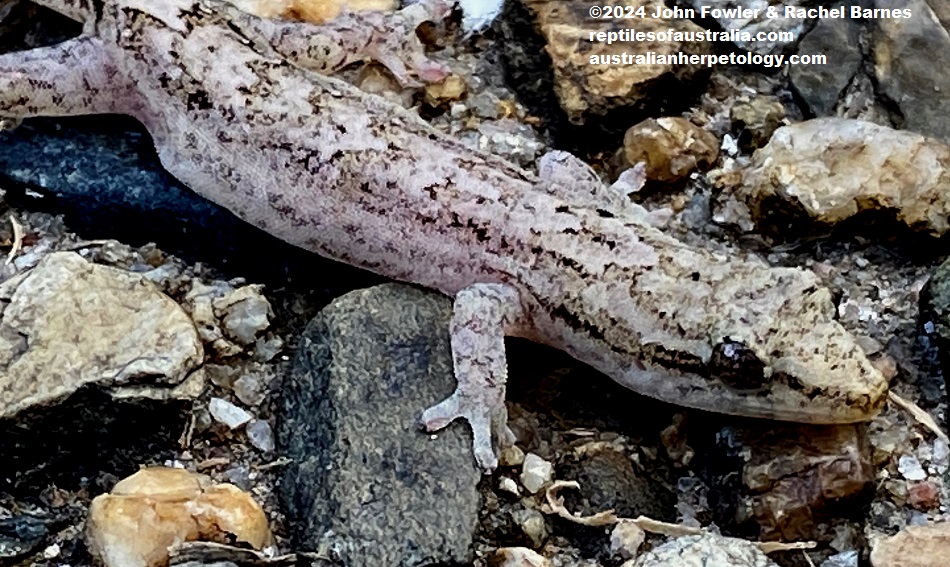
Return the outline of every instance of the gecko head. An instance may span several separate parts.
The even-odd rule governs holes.
[[[734,398],[745,396],[740,402],[745,414],[786,421],[817,423],[846,423],[870,420],[881,409],[887,397],[888,381],[872,363],[854,336],[835,319],[837,311],[828,288],[818,285],[812,274],[798,272],[794,281],[800,282],[776,293],[775,310],[762,309],[769,316],[748,318],[745,325],[735,325],[714,347],[708,361],[708,378],[717,382]]]
[[[616,375],[608,366],[606,372],[634,390],[671,403],[714,412],[795,422],[827,424],[867,421],[876,415],[887,399],[888,382],[847,330],[835,318],[836,311],[829,291],[805,272],[787,270],[768,273],[770,285],[748,289],[753,278],[735,279],[737,288],[728,288],[729,303],[717,300],[700,309],[684,301],[662,303],[666,310],[668,305],[688,305],[671,316],[664,311],[640,342],[640,346],[628,356],[621,355],[622,364]],[[622,353],[620,335],[613,335],[614,353]],[[645,327],[641,316],[638,327]]]

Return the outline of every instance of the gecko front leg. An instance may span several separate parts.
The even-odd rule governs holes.
[[[450,397],[425,411],[422,416],[422,423],[428,431],[440,430],[458,418],[465,418],[472,428],[474,456],[482,470],[491,471],[498,465],[492,442],[493,437],[500,449],[514,444],[514,436],[507,424],[507,412],[505,404],[505,388],[507,373],[504,339],[505,335],[521,335],[528,324],[518,291],[506,284],[476,284],[462,290],[456,295],[450,327],[452,351],[457,387]]]
[[[24,118],[35,116],[61,116],[131,111],[130,90],[119,75],[98,38],[94,37],[82,37],[48,47],[0,55],[0,123],[9,128]]]

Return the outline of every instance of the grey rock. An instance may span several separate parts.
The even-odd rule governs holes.
[[[941,63],[950,52],[950,34],[925,0],[876,0],[875,8],[906,8],[912,11],[913,17],[905,19],[883,18],[875,20],[876,26],[872,35],[872,46],[874,58],[874,69],[880,89],[896,104],[904,118],[903,127],[930,136],[950,142],[950,122],[946,110],[950,104],[950,77]]]
[[[666,478],[656,478],[660,474],[659,469],[648,474],[641,470],[634,469],[630,455],[620,447],[606,442],[594,442],[578,447],[569,455],[562,459],[557,469],[556,478],[577,480],[580,484],[580,490],[564,492],[567,508],[572,511],[587,515],[612,508],[620,517],[636,517],[643,515],[665,521],[676,520],[671,514],[676,504],[676,497],[667,485]]]
[[[246,433],[249,440],[253,446],[264,452],[270,452],[274,450],[275,444],[273,432],[268,422],[254,419],[246,426]]]
[[[208,405],[209,412],[216,421],[225,425],[230,429],[236,429],[248,423],[253,417],[250,413],[228,401],[221,398],[212,397]]]
[[[43,542],[48,535],[48,521],[29,515],[18,515],[0,519],[0,559],[10,559],[24,556],[36,550]]]
[[[432,438],[419,430],[418,421],[422,411],[452,393],[454,385],[448,333],[452,302],[443,296],[402,285],[388,284],[347,294],[330,304],[307,326],[290,374],[282,387],[277,434],[280,453],[292,459],[283,479],[280,496],[294,530],[295,547],[330,553],[349,566],[407,566],[471,562],[473,539],[480,504],[476,487],[480,477],[471,453],[471,436],[467,428],[457,423]]]
[[[674,539],[641,556],[633,563],[633,567],[666,567],[674,565],[678,567],[779,567],[773,562],[754,544],[744,540],[707,533],[701,536],[687,536]]]
[[[863,57],[859,42],[862,30],[860,21],[847,18],[841,19],[819,19],[813,29],[799,42],[798,54],[824,54],[828,56],[829,65],[795,65],[789,67],[789,77],[794,88],[816,116],[829,116],[834,114],[835,108],[841,95],[860,68]]]

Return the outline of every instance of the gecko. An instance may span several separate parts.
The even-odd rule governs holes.
[[[379,51],[379,29],[403,29],[407,32],[392,70],[410,82],[433,70],[416,52],[410,17],[400,12],[357,17],[384,18],[364,25],[331,23],[323,26],[260,19],[219,0],[35,0],[83,23],[83,35],[58,45],[0,55],[0,116],[9,127],[26,117],[118,113],[134,116],[150,132],[163,167],[194,191],[255,226],[296,246],[398,280],[434,289],[454,298],[449,340],[458,387],[448,398],[421,412],[421,423],[432,432],[462,418],[472,427],[474,460],[487,472],[497,466],[497,451],[516,441],[507,423],[505,337],[521,337],[558,348],[638,393],[681,406],[736,415],[810,423],[846,423],[870,420],[883,406],[888,385],[849,332],[838,323],[831,293],[810,270],[768,266],[762,259],[727,256],[688,245],[656,228],[647,211],[630,200],[624,189],[638,184],[636,168],[618,184],[607,186],[587,164],[568,153],[555,151],[542,156],[534,173],[494,155],[474,150],[435,129],[414,113],[324,73]]]

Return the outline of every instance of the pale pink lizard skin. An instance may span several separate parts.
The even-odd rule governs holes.
[[[462,416],[473,426],[475,459],[487,470],[497,465],[493,446],[512,443],[504,402],[506,370],[503,336],[521,336],[559,348],[639,393],[684,406],[750,416],[818,423],[869,420],[883,404],[888,384],[838,322],[829,293],[811,272],[722,257],[688,246],[650,226],[650,216],[617,188],[637,185],[635,178],[609,189],[580,161],[559,151],[543,158],[537,177],[497,157],[472,150],[431,128],[415,114],[301,66],[336,67],[370,43],[357,26],[331,27],[320,37],[320,28],[260,20],[215,0],[40,0],[42,4],[86,23],[86,36],[57,46],[0,56],[0,114],[14,122],[21,117],[115,112],[136,116],[150,131],[164,167],[192,189],[264,230],[302,248],[400,280],[434,288],[456,299],[451,331],[458,389],[453,396],[423,413],[423,423],[435,430]],[[326,65],[308,43],[335,36],[345,45]],[[411,48],[400,55],[408,73],[423,65]],[[386,16],[386,26],[406,25],[399,13]]]

